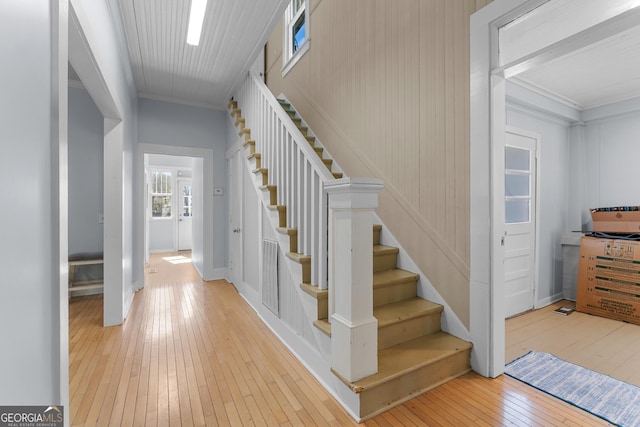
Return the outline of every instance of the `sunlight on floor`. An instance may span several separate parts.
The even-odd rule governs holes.
[[[167,261],[173,264],[178,264],[187,263],[191,262],[191,258],[189,258],[182,256],[172,256],[170,257],[163,257],[162,259]]]

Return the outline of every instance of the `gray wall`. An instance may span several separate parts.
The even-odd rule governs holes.
[[[0,69],[0,115],[2,122],[0,129],[0,191],[3,207],[0,211],[0,265],[2,272],[0,291],[0,339],[2,346],[0,353],[0,401],[2,405],[36,405],[58,404],[62,402],[60,373],[61,355],[59,313],[57,309],[61,304],[58,292],[60,273],[56,260],[59,236],[53,224],[57,221],[56,204],[57,179],[52,160],[53,143],[57,145],[57,138],[52,138],[52,108],[52,80],[51,76],[52,46],[52,14],[50,2],[0,2],[0,26],[5,37],[0,38],[0,53],[4,64]]]
[[[640,172],[635,163],[640,154],[640,98],[582,111],[576,110],[508,82],[507,87],[507,125],[537,133],[541,136],[539,165],[540,195],[539,205],[540,215],[537,219],[539,231],[539,293],[536,297],[539,303],[548,303],[562,295],[562,255],[561,238],[563,234],[580,230],[583,224],[590,228],[584,217],[588,208],[627,205],[640,205]]]
[[[84,252],[103,252],[103,224],[99,223],[99,215],[103,213],[103,166],[104,162],[103,117],[88,93],[85,89],[69,87],[69,128],[68,132],[69,180],[69,253]]]
[[[213,149],[213,186],[225,189],[227,179],[225,155],[227,144],[227,112],[182,105],[178,104],[147,99],[139,99],[138,106],[138,139],[140,143],[157,144],[171,146]],[[227,264],[227,196],[224,190],[224,196],[214,196],[213,216],[214,220],[213,229],[214,240],[213,257],[213,268],[224,268]]]
[[[589,208],[619,206],[640,205],[640,169],[637,162],[640,157],[640,112],[636,111],[629,113],[617,114],[586,122],[585,139],[587,150],[587,199]]]

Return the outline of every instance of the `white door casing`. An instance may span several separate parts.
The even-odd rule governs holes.
[[[178,250],[192,250],[192,183],[190,179],[178,179],[177,184],[178,200],[178,211],[177,215],[178,221]]]
[[[535,290],[537,273],[536,264],[536,201],[537,177],[537,157],[536,152],[539,138],[535,135],[511,128],[507,128],[505,144],[505,201],[504,267],[505,317],[509,317],[526,311],[534,307]]]
[[[229,264],[229,274],[231,282],[240,287],[242,278],[242,245],[241,230],[243,214],[242,211],[242,181],[243,177],[242,168],[242,150],[238,150],[228,159],[229,183],[229,249],[230,253]]]

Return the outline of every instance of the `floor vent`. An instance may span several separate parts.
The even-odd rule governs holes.
[[[263,242],[263,252],[262,275],[263,279],[262,294],[262,303],[268,308],[277,316],[279,317],[279,296],[278,273],[278,247],[277,242],[265,239]]]

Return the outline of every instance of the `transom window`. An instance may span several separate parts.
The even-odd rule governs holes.
[[[285,12],[283,19],[284,25],[283,44],[283,76],[287,74],[304,54],[309,48],[309,0],[292,0]]]

